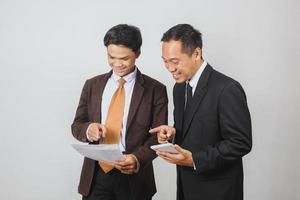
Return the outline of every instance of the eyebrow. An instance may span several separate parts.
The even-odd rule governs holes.
[[[170,61],[179,61],[179,59],[177,58],[171,58],[169,59],[168,60]],[[162,58],[163,60],[167,60],[166,57],[165,59],[162,55]]]
[[[117,58],[117,59],[126,59],[130,57],[128,56],[124,56],[126,57]],[[116,58],[116,57],[113,56],[108,53],[109,57],[114,58]]]

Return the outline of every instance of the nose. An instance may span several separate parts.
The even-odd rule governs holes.
[[[113,65],[117,67],[121,67],[122,65],[122,61],[117,59],[116,59],[113,61]]]
[[[171,64],[166,64],[166,67],[169,72],[171,72],[171,73],[176,71],[176,68]]]

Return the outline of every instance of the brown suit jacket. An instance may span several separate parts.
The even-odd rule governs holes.
[[[167,108],[168,100],[165,86],[159,82],[143,74],[138,69],[129,110],[128,120],[126,128],[126,154],[134,154],[137,158],[140,164],[139,172],[128,176],[131,191],[135,198],[136,199],[141,199],[153,196],[156,192],[153,170],[152,161],[156,156],[155,152],[150,149],[150,145],[157,144],[156,134],[152,135],[148,132],[150,128],[158,126],[163,124],[167,124],[167,118],[168,112]],[[72,133],[75,138],[82,142],[88,142],[86,135],[86,130],[90,123],[95,122],[101,123],[101,103],[103,91],[108,80],[112,73],[112,70],[109,73],[103,74],[87,80],[83,88],[76,114],[72,127]],[[87,196],[90,192],[92,180],[94,175],[96,161],[90,159],[85,157],[81,173],[81,176],[78,190],[80,194]]]

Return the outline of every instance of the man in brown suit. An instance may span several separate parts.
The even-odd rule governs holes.
[[[83,200],[127,200],[146,200],[151,199],[156,192],[152,162],[156,155],[149,147],[157,142],[157,137],[148,133],[148,129],[167,123],[167,108],[168,100],[165,86],[159,82],[141,73],[136,67],[135,62],[140,54],[140,49],[142,42],[141,33],[137,27],[124,24],[120,24],[111,28],[106,34],[104,38],[104,43],[107,48],[108,61],[112,69],[110,72],[95,77],[87,80],[83,88],[76,114],[72,127],[72,134],[79,141],[94,144],[102,143],[111,134],[106,125],[108,115],[111,110],[112,99],[116,90],[120,87],[119,83],[121,78],[125,82],[124,86],[125,96],[124,110],[120,111],[123,117],[120,133],[119,146],[125,155],[125,160],[114,163],[109,163],[113,169],[107,172],[103,168],[97,161],[88,158],[84,158],[79,187],[79,193],[83,195]]]

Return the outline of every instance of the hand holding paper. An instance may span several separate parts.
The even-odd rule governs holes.
[[[133,154],[125,154],[125,159],[122,161],[116,162],[114,163],[114,167],[121,171],[122,173],[127,174],[133,174],[137,167],[137,161]]]

